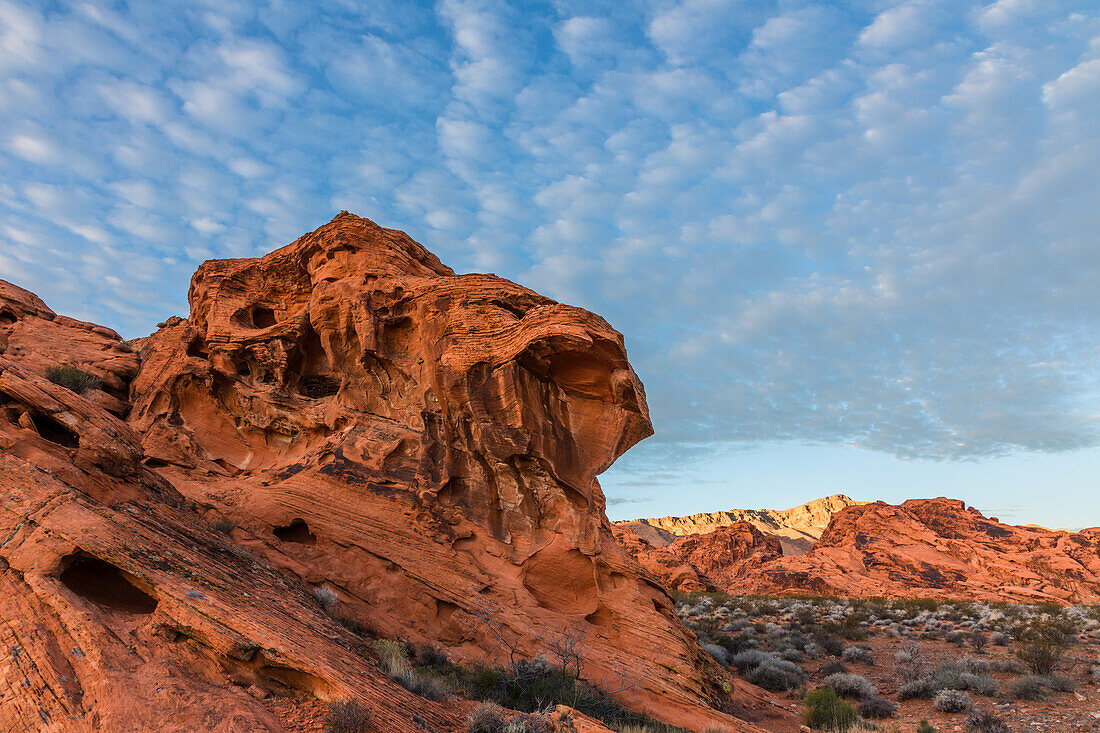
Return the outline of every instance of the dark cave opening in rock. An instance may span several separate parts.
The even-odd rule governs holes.
[[[310,531],[308,525],[303,519],[296,518],[289,525],[274,528],[273,533],[277,538],[283,541],[292,542],[308,545],[314,545],[317,541],[317,536]]]
[[[150,614],[157,608],[158,601],[135,584],[137,580],[114,565],[82,552],[78,552],[65,558],[62,571],[59,578],[65,586],[78,595],[99,605],[113,610],[137,614]]]
[[[77,435],[54,419],[48,416],[39,414],[31,414],[31,420],[40,436],[44,439],[67,448],[79,448],[79,439]]]

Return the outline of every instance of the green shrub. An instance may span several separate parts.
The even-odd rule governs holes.
[[[1014,699],[1034,701],[1042,699],[1045,695],[1041,677],[1036,675],[1027,675],[1008,683],[1007,690],[1008,695]]]
[[[379,659],[380,668],[391,678],[393,678],[411,673],[407,648],[403,643],[386,639],[377,639],[372,646]]]
[[[73,392],[81,395],[90,390],[100,389],[102,381],[97,377],[81,369],[68,365],[54,365],[47,367],[45,374],[48,380]]]
[[[926,719],[922,719],[918,724],[916,729],[916,733],[937,733],[936,728]]]
[[[1030,622],[1019,630],[1016,635],[1018,640],[1016,647],[1015,654],[1031,671],[1038,675],[1047,675],[1054,671],[1061,662],[1076,633],[1076,626],[1070,619],[1059,616],[1045,616]]]
[[[370,711],[355,700],[345,700],[330,703],[324,724],[324,733],[365,733],[369,730],[372,717]]]
[[[808,692],[803,701],[802,723],[814,729],[829,731],[846,731],[856,724],[859,718],[857,710],[852,704],[840,699],[836,692],[828,688],[818,688]]]

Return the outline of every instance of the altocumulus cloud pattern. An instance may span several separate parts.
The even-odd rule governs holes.
[[[724,0],[523,3],[169,2],[0,3],[0,276],[37,291],[56,309],[142,336],[165,316],[182,312],[189,273],[204,258],[256,255],[291,240],[344,208],[408,231],[461,271],[493,271],[604,315],[625,333],[665,444],[785,439],[861,446],[902,456],[968,458],[1025,450],[1059,451],[1097,444],[1100,326],[1100,10],[1094,1],[728,2]]]

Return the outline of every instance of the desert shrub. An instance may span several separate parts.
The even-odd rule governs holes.
[[[231,519],[224,517],[220,517],[211,524],[214,530],[225,535],[231,535],[234,529],[236,529],[236,524]]]
[[[822,635],[817,640],[818,645],[821,647],[825,654],[838,657],[843,654],[845,647],[844,642],[838,637],[830,635]]]
[[[344,700],[334,702],[329,705],[324,723],[324,733],[365,733],[369,730],[372,717],[370,711],[355,700]]]
[[[1003,632],[993,632],[990,637],[990,641],[997,646],[1006,646],[1010,642],[1011,638],[1009,635]]]
[[[968,690],[984,696],[998,696],[1000,693],[1000,686],[989,674],[977,674],[966,672],[959,676],[959,681],[961,685],[960,689]]]
[[[81,369],[68,365],[53,365],[46,368],[45,376],[48,380],[77,394],[83,394],[88,391],[101,388],[101,379]]]
[[[926,719],[922,719],[918,724],[916,729],[916,733],[937,733],[936,728]]]
[[[1019,674],[1025,674],[1027,670],[1022,664],[1014,659],[996,659],[991,661],[991,666],[994,671],[1002,673]]]
[[[332,589],[325,586],[318,586],[313,589],[312,593],[314,597],[324,610],[328,611],[335,607],[338,600],[338,596]]]
[[[1050,674],[1059,665],[1075,635],[1076,628],[1072,620],[1061,616],[1046,616],[1033,620],[1021,628],[1017,634],[1016,656],[1034,673],[1040,675]]]
[[[747,649],[735,655],[730,660],[730,664],[741,672],[744,673],[765,663],[771,661],[775,661],[775,657],[769,653],[756,649]]]
[[[870,650],[862,646],[850,646],[844,650],[841,656],[842,661],[849,663],[860,663],[869,665],[873,665],[874,661]]]
[[[855,706],[839,698],[835,691],[829,688],[819,688],[809,691],[806,695],[803,702],[802,722],[809,727],[817,730],[834,731],[847,731],[858,721],[858,713]]]
[[[824,676],[840,673],[848,673],[848,668],[842,661],[830,661],[822,666],[820,670],[821,674]]]
[[[728,667],[729,661],[729,653],[725,648],[716,644],[704,643],[706,644],[702,644],[703,649],[709,653],[714,659],[723,665]]]
[[[408,650],[403,643],[386,639],[377,639],[371,646],[378,657],[381,669],[389,676],[394,679],[412,673],[408,657]]]
[[[966,712],[972,709],[973,705],[971,698],[967,693],[960,690],[946,689],[937,693],[933,699],[933,706],[936,710],[947,713],[953,713]]]
[[[448,690],[439,682],[410,670],[393,676],[394,680],[407,690],[423,698],[433,701],[440,701],[448,698]]]
[[[893,717],[897,711],[897,705],[878,694],[862,699],[859,705],[859,711],[862,716],[866,718],[886,718]]]
[[[831,689],[842,697],[857,699],[863,699],[871,697],[877,694],[877,690],[871,682],[860,675],[839,673],[827,676],[822,681],[823,686]]]
[[[909,681],[900,686],[897,695],[898,700],[903,701],[914,699],[931,699],[940,689],[930,675],[925,675]]]
[[[748,649],[756,648],[758,643],[754,638],[747,634],[741,634],[731,635],[723,635],[716,642],[731,654],[737,654]]]
[[[803,670],[793,663],[781,659],[764,663],[750,670],[745,676],[746,680],[765,689],[775,692],[796,689],[805,682],[805,674]]]
[[[969,644],[977,653],[982,653],[989,641],[989,637],[982,631],[974,631],[970,633]]]
[[[781,650],[778,655],[780,659],[791,662],[800,662],[805,659],[805,655],[803,651],[798,648],[792,646]]]
[[[1042,684],[1052,690],[1063,692],[1073,692],[1076,688],[1077,684],[1073,677],[1066,675],[1053,673],[1042,677]]]
[[[959,660],[958,664],[967,672],[978,675],[989,675],[992,671],[992,665],[988,660],[976,658],[968,655]]]
[[[470,733],[501,733],[506,723],[505,711],[498,705],[487,702],[479,705],[467,719],[467,728]]]
[[[412,644],[411,651],[416,665],[422,667],[427,667],[438,670],[446,669],[450,662],[445,653],[436,645],[429,643]]]
[[[1009,729],[1006,723],[1001,719],[991,712],[987,711],[975,710],[970,715],[967,722],[967,733],[1009,733]]]
[[[1011,681],[1007,685],[1007,694],[1014,699],[1034,701],[1044,698],[1044,686],[1042,682],[1042,677],[1035,675],[1027,675]]]

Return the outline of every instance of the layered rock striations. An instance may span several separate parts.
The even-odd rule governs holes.
[[[677,537],[710,533],[720,528],[743,522],[749,523],[763,534],[778,537],[785,555],[797,555],[809,550],[825,530],[834,514],[846,507],[861,504],[840,493],[812,501],[790,509],[782,510],[761,509],[757,510],[735,509],[676,517],[648,518],[615,523],[630,528],[634,533],[658,547],[667,546]]]
[[[752,688],[728,685],[676,618],[668,595],[613,538],[596,476],[651,430],[642,386],[629,365],[621,336],[600,318],[490,275],[457,275],[406,235],[344,213],[325,226],[262,258],[207,261],[191,280],[189,318],[169,318],[156,334],[128,345],[107,329],[56,316],[35,296],[6,284],[0,292],[0,449],[0,578],[5,640],[0,665],[18,671],[0,698],[0,728],[45,725],[44,730],[291,730],[316,701],[357,696],[392,730],[434,729],[457,730],[464,718],[458,702],[428,703],[378,673],[357,638],[322,611],[309,590],[335,593],[336,611],[381,635],[437,644],[462,663],[540,654],[566,629],[580,639],[584,678],[619,691],[622,703],[675,724],[753,728],[712,708],[790,723]],[[46,366],[70,363],[101,378],[100,387],[80,394],[44,379]]]
[[[896,506],[880,502],[850,507],[839,512],[811,551],[797,557],[786,557],[770,562],[739,579],[737,586],[743,592],[777,593],[798,592],[846,596],[929,597],[1026,602],[1049,601],[1092,604],[1100,602],[1100,527],[1074,532],[1050,530],[1038,527],[1005,525],[958,500],[939,498],[906,501]]]

